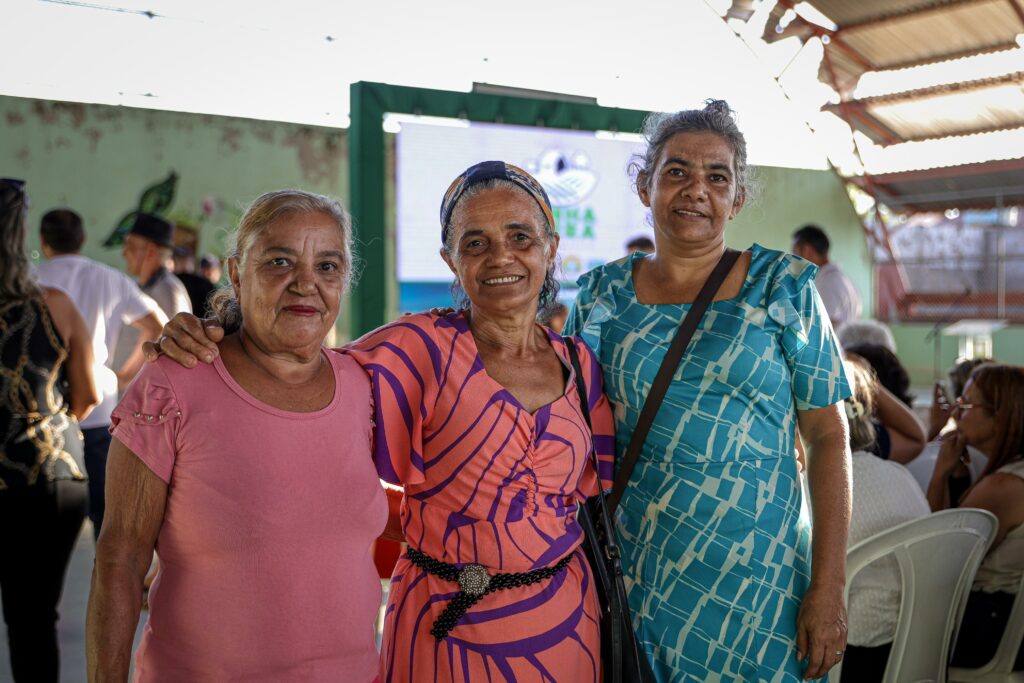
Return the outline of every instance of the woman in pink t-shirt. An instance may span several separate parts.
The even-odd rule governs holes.
[[[320,347],[334,323],[351,273],[351,230],[349,216],[335,200],[299,191],[270,192],[255,200],[241,220],[230,270],[231,285],[214,299],[219,319],[229,332],[214,363],[187,369],[165,359],[144,367],[113,414],[113,440],[108,463],[105,521],[99,537],[86,632],[89,681],[126,681],[133,638],[141,607],[144,578],[155,547],[160,556],[160,570],[150,590],[150,614],[135,661],[134,681],[150,683],[225,681],[268,682],[373,681],[379,668],[373,628],[382,595],[371,555],[372,544],[385,528],[388,507],[371,458],[372,399],[368,377],[354,360]]]

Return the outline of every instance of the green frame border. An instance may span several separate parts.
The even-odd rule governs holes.
[[[389,310],[387,294],[393,274],[388,267],[387,248],[394,248],[387,241],[385,191],[386,186],[385,141],[382,125],[385,112],[464,119],[469,121],[576,130],[638,132],[648,112],[557,100],[436,90],[360,81],[350,85],[349,171],[350,202],[357,235],[362,245],[362,275],[351,299],[351,333],[358,336],[384,324],[395,317],[398,312]]]

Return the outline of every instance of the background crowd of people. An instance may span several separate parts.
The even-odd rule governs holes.
[[[992,658],[1024,574],[1024,369],[981,359],[959,364],[933,392],[927,425],[919,419],[895,343],[883,324],[862,320],[860,294],[834,261],[824,229],[808,224],[793,233],[792,254],[753,244],[737,254],[726,248],[727,224],[752,201],[745,140],[727,103],[711,99],[704,108],[651,116],[644,128],[647,150],[634,161],[631,181],[651,217],[653,243],[629,242],[627,256],[583,275],[572,305],[558,302],[558,235],[546,191],[528,172],[500,160],[477,163],[453,180],[441,202],[439,254],[454,275],[456,309],[406,315],[336,351],[322,347],[353,277],[353,224],[337,200],[298,190],[264,193],[243,214],[228,252],[226,285],[214,292],[205,274],[179,280],[172,271],[174,225],[157,216],[138,214],[123,246],[127,275],[79,255],[86,236],[80,218],[67,208],[49,211],[39,227],[47,261],[34,273],[26,255],[27,193],[22,182],[0,180],[0,347],[4,369],[0,406],[0,519],[0,583],[15,680],[57,680],[56,609],[67,561],[87,510],[98,538],[87,626],[89,681],[125,681],[134,658],[135,680],[476,681],[498,671],[508,680],[594,681],[602,676],[601,607],[575,513],[583,500],[611,490],[671,341],[723,259],[733,257],[643,437],[635,470],[613,493],[632,626],[653,680],[820,680],[842,661],[844,681],[878,681],[887,665],[900,611],[900,569],[884,562],[857,575],[845,600],[847,548],[901,523],[952,507],[984,508],[998,518],[998,532],[975,580],[952,661],[957,666],[977,667]],[[371,554],[378,536],[408,544],[391,577],[379,652],[373,627],[382,594]],[[160,555],[142,645],[131,651],[155,550]],[[390,517],[382,480],[401,492],[400,515]]]

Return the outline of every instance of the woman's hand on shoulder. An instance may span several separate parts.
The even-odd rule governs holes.
[[[819,586],[812,584],[802,600],[797,621],[797,659],[802,662],[806,661],[804,676],[805,680],[813,680],[825,676],[834,666],[840,662],[847,643],[847,614],[844,602],[842,585]]]
[[[154,342],[146,342],[143,346],[143,352],[147,362],[154,362],[160,355],[164,355],[185,367],[193,367],[197,361],[212,363],[219,353],[218,344],[224,337],[224,330],[216,319],[201,319],[190,313],[178,313],[163,327],[161,336]]]

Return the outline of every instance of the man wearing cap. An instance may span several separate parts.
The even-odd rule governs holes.
[[[122,272],[80,254],[86,237],[81,216],[69,209],[54,209],[44,214],[40,226],[42,250],[47,260],[39,265],[37,272],[40,283],[63,291],[70,297],[85,321],[92,343],[94,358],[93,374],[101,403],[82,422],[85,464],[89,479],[89,516],[93,523],[94,535],[98,534],[104,513],[104,476],[110,437],[111,414],[117,402],[118,386],[127,384],[138,370],[143,359],[139,351],[127,364],[117,365],[113,361],[114,350],[120,338],[131,326],[134,336],[149,340],[157,338],[166,319],[155,301],[141,291],[137,284]]]
[[[167,264],[172,259],[174,225],[161,217],[145,213],[138,213],[132,226],[125,238],[122,252],[127,272],[137,280],[143,292],[153,298],[168,319],[180,312],[192,312],[188,292],[180,280],[168,269]],[[115,367],[131,358],[140,342],[138,336],[130,330],[126,330],[119,340],[115,357]]]

